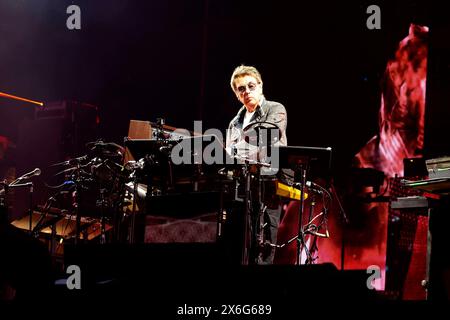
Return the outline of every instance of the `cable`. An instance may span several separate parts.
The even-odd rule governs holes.
[[[66,181],[61,184],[56,186],[52,186],[48,184],[45,181],[44,184],[45,186],[51,189],[58,189],[64,187],[62,186],[68,185],[72,186],[76,183],[74,181],[68,180],[70,181]]]

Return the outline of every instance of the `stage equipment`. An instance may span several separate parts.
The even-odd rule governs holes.
[[[450,223],[450,217],[448,213],[450,209],[450,177],[449,173],[450,163],[449,157],[441,157],[426,160],[426,165],[429,176],[418,180],[412,180],[404,179],[400,181],[401,186],[422,192],[421,196],[426,198],[426,202],[424,198],[399,199],[395,202],[401,201],[410,204],[413,200],[415,205],[420,204],[422,208],[428,206],[428,224],[427,247],[426,270],[426,279],[422,282],[426,290],[427,300],[441,301],[448,301],[450,298],[450,261],[448,254],[449,241],[447,227]],[[399,206],[398,202],[393,205]]]
[[[307,246],[305,240],[305,234],[311,234],[315,236],[329,237],[328,231],[326,225],[329,205],[324,205],[324,210],[318,216],[312,217],[313,205],[307,225],[303,225],[304,209],[306,197],[306,189],[311,194],[320,194],[328,198],[328,202],[331,203],[332,197],[328,190],[328,186],[323,187],[320,185],[310,181],[312,178],[316,178],[320,175],[330,185],[329,181],[330,175],[332,150],[330,147],[324,148],[316,147],[294,146],[280,146],[271,151],[279,156],[279,167],[294,170],[294,180],[293,185],[299,188],[300,201],[298,227],[298,234],[284,243],[276,246],[281,248],[296,240],[297,244],[296,265],[301,264],[301,251],[305,250],[306,256],[305,264],[313,263],[313,259]],[[320,217],[321,215],[325,225],[325,233],[319,233],[319,226],[323,225],[320,223],[313,223],[315,219]]]
[[[125,163],[124,168],[130,168],[130,182],[126,185],[134,200],[130,215],[129,242],[133,243],[142,238],[137,230],[141,213],[148,214],[155,211],[155,203],[167,201],[174,202],[191,197],[200,192],[219,192],[222,205],[218,206],[217,229],[218,239],[224,230],[224,220],[230,220],[229,211],[225,210],[226,204],[232,202],[241,208],[242,223],[241,264],[257,264],[261,257],[262,251],[268,246],[275,247],[279,246],[266,240],[266,229],[271,226],[265,220],[267,206],[265,198],[265,185],[273,186],[272,194],[300,200],[302,204],[300,215],[303,215],[303,201],[313,194],[331,198],[327,189],[310,181],[309,168],[315,175],[320,169],[322,176],[329,175],[331,159],[331,148],[296,147],[279,147],[280,130],[275,124],[266,122],[256,122],[245,128],[242,141],[226,149],[220,140],[217,148],[223,151],[224,157],[222,163],[204,163],[202,157],[206,144],[210,144],[210,137],[199,135],[174,136],[167,128],[162,119],[144,127],[152,131],[152,139],[135,139],[125,138],[124,145],[133,160]],[[309,223],[303,227],[300,222],[297,238],[299,248],[304,245],[303,239],[305,233],[328,237],[328,233],[320,233],[318,220],[326,220],[327,211],[311,218]],[[291,177],[291,183],[280,183],[277,179],[285,174],[284,169],[295,172],[295,176]],[[231,212],[236,216],[240,212]],[[145,201],[141,200],[145,193]],[[185,162],[179,162],[181,157]],[[201,207],[198,201],[196,207]]]
[[[5,198],[8,198],[8,193],[10,189],[23,188],[29,188],[28,212],[29,218],[29,227],[28,229],[31,234],[32,230],[32,221],[33,201],[33,197],[34,185],[32,181],[27,182],[23,182],[41,174],[41,169],[37,168],[29,172],[24,174],[10,183],[3,183],[4,190],[2,190],[4,194]]]
[[[51,189],[57,190],[55,194],[48,199],[44,208],[48,208],[49,201],[56,202],[59,208],[68,211],[70,215],[75,216],[75,225],[74,238],[75,242],[87,239],[81,237],[82,225],[82,218],[97,219],[101,226],[101,243],[107,242],[107,225],[113,225],[110,241],[117,240],[120,222],[123,212],[125,185],[127,181],[129,172],[122,166],[124,151],[122,147],[114,143],[107,143],[100,140],[86,143],[87,154],[51,165],[51,169],[58,171],[49,182]],[[48,212],[43,209],[44,217]]]
[[[69,101],[59,101],[57,102],[46,102],[44,107],[34,108],[34,116],[22,120],[18,125],[18,132],[16,154],[16,172],[25,172],[36,167],[42,170],[41,176],[34,180],[34,189],[33,198],[34,206],[45,203],[48,197],[47,189],[45,182],[53,180],[54,172],[47,167],[52,164],[75,158],[86,153],[86,143],[96,140],[98,125],[98,112],[97,107],[84,103]],[[19,218],[26,209],[23,205],[25,201],[25,195],[18,191],[14,196],[13,216]]]
[[[216,222],[220,207],[220,200],[216,201],[217,206],[209,205],[204,209],[204,199],[208,198],[208,193],[213,199],[222,187],[221,181],[227,179],[219,173],[219,168],[215,166],[210,166],[197,162],[194,156],[194,147],[198,142],[203,151],[203,135],[194,137],[187,137],[175,140],[162,139],[132,139],[126,138],[124,144],[133,159],[139,159],[135,161],[130,161],[124,165],[131,170],[130,181],[127,185],[127,189],[131,194],[133,200],[130,214],[129,242],[143,241],[144,237],[151,239],[156,239],[155,237],[144,235],[145,215],[158,216],[170,221],[174,216],[178,219],[190,219],[214,212]],[[175,164],[171,155],[174,148],[179,148],[184,146],[187,150],[187,163]],[[198,200],[192,202],[193,198]],[[178,207],[174,208],[175,203]]]

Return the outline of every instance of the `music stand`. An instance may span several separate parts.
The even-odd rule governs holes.
[[[272,151],[277,161],[278,159],[278,169],[292,169],[294,172],[294,182],[300,182],[300,204],[298,228],[297,241],[297,249],[296,264],[300,265],[300,258],[301,246],[304,245],[304,233],[302,224],[304,211],[305,191],[305,187],[311,172],[313,172],[315,177],[321,174],[327,182],[330,180],[331,169],[332,149],[331,147],[324,147],[288,146],[282,146],[278,147],[274,147]]]

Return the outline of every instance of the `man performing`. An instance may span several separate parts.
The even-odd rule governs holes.
[[[252,124],[260,124],[264,123],[269,128],[277,127],[279,131],[278,139],[274,145],[279,146],[287,146],[286,130],[287,124],[287,115],[285,107],[280,103],[266,100],[263,94],[263,84],[261,76],[258,70],[254,67],[241,65],[236,68],[231,77],[230,85],[237,98],[243,105],[235,116],[231,121],[228,128],[226,142],[227,149],[234,149],[234,153],[239,156],[240,150],[245,150],[245,129],[252,127]],[[273,182],[276,177],[272,176],[265,176],[266,181],[263,188],[264,192],[263,199],[263,204],[266,209],[264,214],[266,226],[265,235],[266,233],[265,242],[269,244],[276,244],[277,234],[282,207],[280,198],[276,194]],[[257,264],[272,264],[275,252],[273,246],[265,246],[262,251],[258,255]]]

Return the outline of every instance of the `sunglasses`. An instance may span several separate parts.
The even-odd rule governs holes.
[[[246,89],[248,88],[249,91],[253,91],[257,88],[257,84],[253,83],[254,82],[250,82],[246,85],[245,85],[237,87],[237,91],[242,94],[245,93]]]

